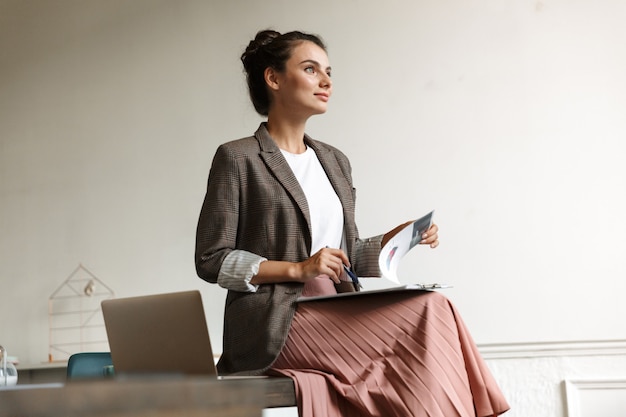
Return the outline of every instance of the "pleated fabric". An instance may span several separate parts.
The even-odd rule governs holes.
[[[484,417],[500,415],[510,409],[457,311],[450,301],[438,292],[422,291],[402,291],[299,303],[285,346],[269,373],[294,378],[300,417],[389,417],[393,416],[448,417]]]

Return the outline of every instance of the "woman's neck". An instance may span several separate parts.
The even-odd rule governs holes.
[[[305,122],[294,122],[287,120],[278,118],[273,118],[269,115],[267,125],[268,132],[279,148],[290,153],[299,154],[306,151],[306,146],[304,142]]]

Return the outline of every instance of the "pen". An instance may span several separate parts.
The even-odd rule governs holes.
[[[354,286],[357,291],[362,287],[356,274],[349,269],[346,265],[342,264],[343,267],[346,273],[351,279]],[[328,244],[325,248],[329,248]]]
[[[353,272],[345,265],[343,265],[343,267],[348,276],[350,277],[356,290],[357,290],[362,287],[358,279],[357,275]]]

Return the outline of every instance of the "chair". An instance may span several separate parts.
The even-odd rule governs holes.
[[[104,367],[112,365],[112,361],[110,352],[82,352],[71,355],[68,361],[67,368],[67,380],[103,378],[105,376]]]

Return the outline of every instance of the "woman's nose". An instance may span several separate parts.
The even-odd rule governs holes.
[[[320,81],[320,86],[327,88],[330,88],[332,85],[332,81],[329,75],[324,73],[322,74]]]

